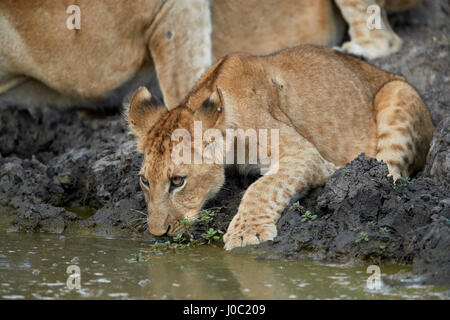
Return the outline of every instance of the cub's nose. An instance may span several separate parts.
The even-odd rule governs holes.
[[[167,228],[157,227],[151,227],[150,225],[149,230],[150,234],[157,236],[163,236],[167,235],[170,229],[170,226],[165,227]]]

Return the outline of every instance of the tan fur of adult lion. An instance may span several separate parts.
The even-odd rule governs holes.
[[[255,54],[264,54],[303,42],[327,45],[336,45],[343,30],[338,30],[339,15],[329,0],[286,0],[281,2],[274,0],[245,0],[213,0],[210,8],[208,0],[165,0],[141,0],[125,1],[121,0],[75,1],[81,12],[81,29],[69,30],[65,24],[69,16],[65,9],[74,2],[47,0],[1,0],[0,8],[0,103],[38,105],[49,104],[61,107],[72,106],[97,107],[103,102],[111,105],[111,99],[117,98],[116,105],[121,103],[120,96],[148,81],[155,67],[166,105],[171,108],[178,104],[206,69],[218,58],[233,50],[248,50]],[[239,31],[232,28],[239,22]],[[305,28],[315,32],[303,32]]]
[[[351,56],[306,45],[263,57],[257,57],[244,54],[232,54],[221,59],[204,74],[183,102],[170,112],[164,107],[150,105],[150,93],[143,86],[134,94],[129,111],[129,125],[137,136],[138,150],[144,154],[140,183],[147,201],[149,231],[157,236],[167,232],[174,236],[179,230],[178,223],[180,219],[196,217],[204,202],[218,192],[224,182],[224,164],[174,164],[172,153],[179,140],[173,141],[172,135],[176,129],[186,129],[193,138],[193,121],[202,121],[203,131],[213,128],[225,133],[227,129],[262,129],[279,129],[279,162],[271,162],[269,174],[264,175],[251,185],[246,192],[224,238],[226,249],[273,239],[277,233],[275,225],[281,213],[295,194],[321,184],[338,167],[345,165],[361,152],[386,162],[393,178],[406,177],[423,166],[434,128],[427,109],[417,92],[402,77],[387,73]],[[204,141],[203,149],[210,142]],[[198,145],[192,149],[198,152]]]
[[[75,2],[47,0],[1,0],[0,8],[0,106],[5,104],[38,106],[51,105],[63,108],[73,106],[91,108],[120,104],[124,95],[150,80],[156,68],[159,83],[167,106],[172,109],[186,94],[203,72],[218,58],[232,51],[243,51],[255,54],[264,54],[303,43],[308,43],[329,46],[338,45],[344,30],[342,17],[334,6],[332,0],[213,0],[210,7],[208,0],[179,1],[175,0],[135,0],[131,1],[113,0],[80,0]],[[353,41],[343,47],[347,51],[371,57],[386,55],[398,50],[401,44],[385,19],[386,31],[367,32],[361,22],[366,18],[366,8],[376,0],[336,0],[344,16],[350,25],[350,31]],[[76,3],[81,9],[81,30],[70,30],[66,27],[67,7]],[[397,8],[405,7],[405,0],[389,0],[387,4],[396,3]]]
[[[336,3],[349,27],[348,32],[351,40],[342,45],[342,51],[372,59],[387,56],[400,50],[402,43],[401,38],[397,36],[390,26],[387,16],[386,11],[400,11],[410,9],[418,4],[422,0],[335,0]],[[369,16],[374,13],[375,8],[369,9],[375,5],[378,5],[380,17],[380,26],[375,28],[374,26],[368,27]]]

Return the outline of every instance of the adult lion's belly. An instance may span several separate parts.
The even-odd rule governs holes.
[[[73,106],[80,107],[113,106],[119,104],[125,94],[148,82],[155,74],[148,46],[148,30],[160,3],[155,0],[117,1],[113,6],[110,1],[99,1],[81,0],[77,2],[81,11],[81,25],[79,30],[69,30],[66,25],[69,16],[65,3],[52,1],[0,0],[0,104],[52,105],[62,108]],[[245,0],[214,0],[211,5],[213,57],[218,58],[232,51],[244,51],[253,54],[267,54],[284,48],[306,43],[333,45],[340,41],[344,31],[342,20],[334,5],[332,0]],[[176,64],[180,57],[174,57]]]
[[[215,0],[211,10],[211,14],[213,25],[212,37],[213,41],[213,57],[217,59],[230,52],[238,51],[250,53],[256,55],[263,55],[272,53],[281,49],[307,43],[312,44],[328,46],[338,45],[342,39],[345,31],[345,25],[341,16],[333,1],[329,0],[285,0],[281,1],[275,0],[246,0],[243,7],[240,0]]]
[[[1,66],[5,82],[9,76],[6,71],[12,74],[25,75],[32,81],[38,81],[48,88],[61,94],[93,100],[100,99],[133,77],[141,67],[147,54],[146,42],[141,34],[136,34],[142,24],[152,16],[154,10],[150,8],[138,10],[132,5],[123,4],[118,7],[109,6],[104,2],[99,2],[93,5],[83,1],[79,3],[81,12],[80,29],[69,29],[66,22],[70,17],[65,4],[60,2],[42,3],[23,1],[10,2],[6,1],[0,7],[0,18],[2,27],[2,48],[0,54],[3,61],[8,62]],[[124,13],[128,8],[128,13]]]

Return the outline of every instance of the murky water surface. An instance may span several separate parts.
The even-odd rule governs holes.
[[[134,263],[130,261],[136,253],[149,251],[150,244],[145,242],[120,239],[108,239],[73,235],[27,234],[7,234],[5,225],[0,225],[0,299],[375,299],[448,299],[446,289],[429,286],[405,286],[393,287],[383,284],[380,290],[369,290],[366,286],[368,275],[365,267],[349,267],[337,264],[316,263],[307,261],[291,262],[258,261],[251,257],[227,253],[219,248],[208,246],[169,252],[159,255],[149,255],[148,261]],[[79,266],[81,274],[80,289],[69,289],[67,285],[68,276],[67,268],[72,265]],[[383,278],[401,272],[409,272],[409,268],[397,266],[383,266],[381,270]],[[68,283],[76,284],[75,280]]]

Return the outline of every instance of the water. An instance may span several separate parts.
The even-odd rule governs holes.
[[[431,286],[390,287],[384,283],[380,290],[369,290],[366,286],[368,275],[365,267],[349,267],[337,264],[314,263],[309,261],[291,262],[259,261],[250,256],[231,254],[217,247],[207,246],[167,252],[162,255],[149,255],[148,261],[131,263],[130,260],[136,253],[149,251],[150,243],[133,240],[100,238],[72,235],[30,234],[6,234],[6,225],[0,225],[0,299],[376,299],[449,299],[445,289]],[[66,269],[71,265],[76,265],[81,269],[80,289],[69,289],[67,285],[68,274]],[[382,277],[400,273],[409,272],[410,268],[398,266],[381,266]]]

